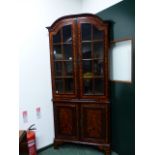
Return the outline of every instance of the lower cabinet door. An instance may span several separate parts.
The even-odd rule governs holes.
[[[72,103],[67,103],[61,104],[63,103],[57,103],[59,104],[54,104],[54,110],[55,126],[55,134],[56,138],[61,138],[69,140],[78,140],[79,135],[78,125],[78,108],[76,104]]]
[[[84,141],[88,142],[103,143],[107,143],[108,141],[108,109],[107,105],[95,104],[81,104],[81,140]]]

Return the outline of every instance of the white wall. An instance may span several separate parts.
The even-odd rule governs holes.
[[[117,3],[123,1],[121,0],[83,0],[82,4],[82,8],[83,12],[93,13],[95,14],[111,6],[116,4]]]
[[[37,148],[41,148],[52,143],[54,138],[53,119],[53,109],[51,101],[52,96],[51,87],[50,71],[49,48],[48,32],[45,27],[50,25],[59,17],[69,14],[77,13],[80,9],[80,3],[75,0],[43,0],[45,1],[39,0],[28,0],[20,3],[20,12],[19,10],[20,17],[19,21],[20,21],[19,29],[20,35],[20,87],[19,122],[19,129],[27,129],[32,123],[36,124],[37,132],[36,130],[37,142]],[[28,123],[23,123],[22,111],[26,111],[24,110],[28,111]],[[35,111],[37,107],[41,107],[41,119],[37,119]]]

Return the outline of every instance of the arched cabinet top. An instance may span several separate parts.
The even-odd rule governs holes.
[[[64,25],[74,22],[75,20],[79,21],[78,20],[85,22],[86,20],[88,21],[89,19],[92,23],[93,24],[97,24],[103,26],[108,26],[109,24],[109,22],[108,21],[104,21],[99,17],[93,14],[77,14],[73,15],[69,15],[58,18],[51,26],[47,27],[46,27],[50,33],[50,31],[55,31],[56,28],[59,29],[58,27],[62,27],[60,26],[62,25],[66,24]]]

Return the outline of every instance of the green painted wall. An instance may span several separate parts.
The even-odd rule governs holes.
[[[133,44],[133,82],[130,84],[125,83],[111,82],[110,86],[111,100],[111,138],[112,150],[116,152],[120,155],[134,155],[135,153],[135,101],[134,68],[134,42]],[[125,0],[121,2],[97,14],[100,17],[104,20],[106,20],[110,21],[111,25],[110,34],[110,39],[113,40],[121,39],[126,38],[133,38],[133,42],[134,41],[135,31],[135,4],[134,0]]]

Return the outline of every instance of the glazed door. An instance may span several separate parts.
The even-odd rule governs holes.
[[[79,136],[78,119],[78,108],[77,104],[73,103],[55,103],[54,106],[54,110],[55,126],[56,127],[55,132],[56,138],[59,139],[59,138],[73,140],[78,140]]]
[[[75,98],[77,95],[77,80],[76,57],[76,53],[75,32],[75,21],[71,18],[72,19],[63,20],[57,23],[56,24],[54,28],[50,33],[51,51],[51,60],[52,76],[53,74],[52,80],[53,92],[53,96],[55,97],[66,98],[64,97],[71,98]]]
[[[107,34],[108,34],[107,30],[107,26],[102,23],[90,18],[79,17],[78,22],[79,45],[79,55],[80,83],[80,97],[83,98],[95,98],[93,97],[100,98],[106,98],[108,93],[107,87],[108,77],[108,66],[107,62],[108,58],[108,45]]]
[[[97,104],[89,104],[83,103],[81,106],[81,140],[87,142],[97,142],[106,143],[108,140],[108,110],[107,105]]]

